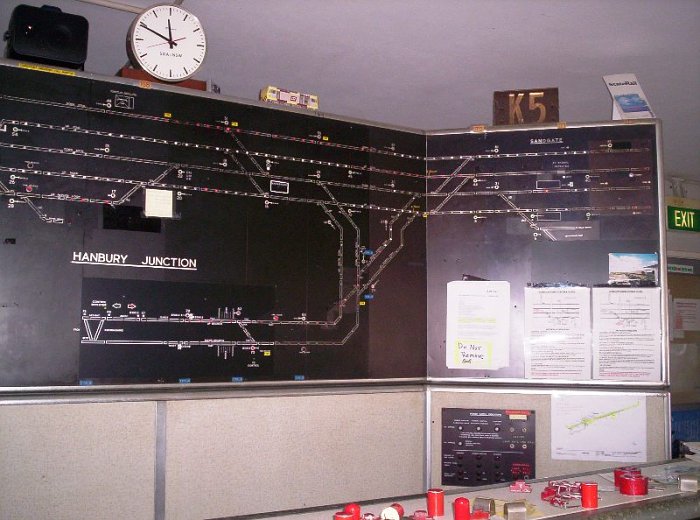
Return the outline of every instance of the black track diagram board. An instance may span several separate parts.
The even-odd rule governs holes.
[[[652,124],[609,123],[596,126],[568,127],[564,124],[545,129],[490,129],[484,133],[454,132],[428,135],[426,176],[428,323],[428,375],[437,378],[465,377],[542,380],[623,380],[659,382],[662,377],[663,325],[661,287],[663,279],[659,198],[659,185],[656,126]]]
[[[139,86],[4,66],[0,68],[0,227],[1,231],[0,386],[214,382],[281,380],[413,377],[425,375],[425,304],[424,135],[212,98]]]
[[[592,285],[607,282],[609,253],[654,253],[659,251],[655,125],[647,123],[491,132],[428,133],[347,120],[185,90],[2,61],[0,71],[0,387],[57,386],[444,377],[523,377],[522,286],[566,282]],[[448,283],[463,279],[506,280],[513,289],[508,362],[495,371],[453,369],[445,363],[445,299]]]

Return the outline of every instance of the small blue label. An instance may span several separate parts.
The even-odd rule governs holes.
[[[305,376],[303,375],[295,375],[294,378],[295,381],[301,381],[305,380]]]
[[[244,378],[240,376],[235,376],[231,378],[231,382],[243,382],[244,380]]]
[[[191,378],[180,378],[179,381],[180,384],[187,384],[191,383]]]
[[[89,379],[83,379],[79,380],[79,385],[82,386],[89,386],[93,385],[93,380]]]
[[[374,294],[364,294],[363,297],[366,300],[373,300],[374,298]]]
[[[371,256],[376,252],[372,249],[365,249],[362,254],[365,256]]]

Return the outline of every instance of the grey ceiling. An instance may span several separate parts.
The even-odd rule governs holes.
[[[423,129],[463,128],[477,123],[491,124],[492,91],[516,88],[559,87],[561,119],[572,122],[610,120],[611,102],[601,76],[611,73],[635,72],[656,113],[663,120],[666,174],[700,181],[700,67],[700,0],[231,0],[183,0],[182,5],[195,13],[206,27],[209,51],[203,70],[195,77],[219,84],[222,95],[256,100],[260,88],[268,84],[319,94],[323,112]],[[40,5],[47,3],[87,18],[90,24],[89,50],[86,71],[112,76],[126,62],[125,35],[135,14],[75,0],[0,1],[0,28],[7,28],[12,9],[19,4]],[[152,5],[154,0],[118,0],[125,4],[141,7]]]

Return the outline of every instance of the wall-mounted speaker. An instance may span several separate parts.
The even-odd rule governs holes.
[[[87,54],[88,30],[88,21],[81,16],[64,13],[58,8],[50,6],[35,7],[22,4],[17,6],[12,12],[9,28],[5,35],[7,41],[6,54],[8,58],[55,65],[77,69],[83,69]]]

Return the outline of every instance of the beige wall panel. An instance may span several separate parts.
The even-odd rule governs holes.
[[[470,392],[444,391],[432,390],[431,395],[431,486],[441,486],[441,414],[443,408],[508,409],[520,409],[535,410],[536,418],[536,478],[544,478],[588,471],[617,466],[622,464],[588,461],[555,460],[551,459],[551,395],[559,392],[554,390],[550,392],[538,393],[534,390],[530,393]],[[666,447],[665,418],[667,413],[662,395],[647,395],[647,462],[661,461],[666,459]]]
[[[7,405],[0,408],[0,520],[49,520],[111,519],[120,520],[153,519],[154,509],[155,403],[138,403]]]
[[[425,396],[424,391],[399,391],[401,392],[261,397],[169,402],[167,412],[166,519],[201,519],[314,506],[375,498],[418,493],[423,491],[425,432],[424,416]]]

